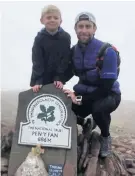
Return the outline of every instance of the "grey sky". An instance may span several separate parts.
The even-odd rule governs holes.
[[[135,2],[97,2],[56,2],[22,2],[0,2],[1,24],[1,36],[2,40],[1,44],[2,58],[2,69],[1,73],[2,77],[2,84],[1,88],[5,90],[12,89],[28,89],[31,72],[31,50],[33,43],[34,38],[37,33],[43,26],[39,22],[41,10],[46,4],[55,4],[60,8],[62,12],[63,20],[62,27],[70,33],[72,37],[72,44],[75,44],[77,40],[74,30],[74,20],[77,14],[82,11],[87,11],[92,12],[95,16],[97,20],[97,30],[96,37],[101,40],[113,43],[120,51],[122,60],[121,69],[119,80],[121,85],[122,95],[124,99],[130,99],[135,100],[135,80],[133,75],[135,74],[135,58],[134,54],[135,28]],[[77,78],[72,79],[66,86],[71,88],[77,82]]]

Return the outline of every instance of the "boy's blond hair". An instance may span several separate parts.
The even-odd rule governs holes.
[[[50,13],[54,12],[59,13],[59,14],[61,18],[61,12],[59,8],[57,6],[53,5],[47,5],[49,6],[45,6],[42,10],[41,15],[42,18],[44,14],[45,16],[46,13]]]

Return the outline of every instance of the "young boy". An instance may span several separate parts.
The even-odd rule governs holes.
[[[32,48],[32,61],[33,65],[32,68],[32,72],[30,84],[34,92],[38,92],[42,85],[46,85],[52,83],[54,83],[56,87],[62,89],[65,82],[64,73],[66,70],[68,65],[70,54],[70,50],[71,38],[69,34],[63,30],[60,26],[62,22],[61,13],[59,9],[55,6],[54,5],[50,5],[45,7],[42,11],[40,22],[46,27],[39,32],[35,38],[34,44]]]

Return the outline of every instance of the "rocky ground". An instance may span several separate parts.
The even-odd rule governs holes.
[[[113,150],[117,151],[119,154],[128,158],[134,158],[135,160],[135,133],[129,133],[126,129],[118,127],[111,127],[111,133],[113,140],[112,144],[113,146]]]
[[[110,174],[105,171],[109,169],[98,169],[101,171],[99,173],[97,170],[97,176],[121,176],[126,174],[131,176],[135,176],[135,107],[135,102],[129,101],[122,101],[121,105],[118,109],[118,110],[113,113],[112,124],[111,128],[112,142],[112,146],[114,153],[113,157],[111,160],[113,164],[117,159],[116,165],[112,164],[107,159],[106,163],[108,163],[107,168],[111,167],[112,169],[110,170],[115,170],[114,168],[118,168],[116,170],[119,170],[119,172],[114,171],[114,174]],[[17,99],[18,93],[14,92],[15,93],[7,92],[3,92],[2,95],[2,99],[1,118],[2,116],[1,125],[1,175],[3,176],[7,176],[8,162],[8,160],[10,152],[12,140],[12,136],[14,131],[14,127],[17,109]],[[93,163],[98,161],[100,164],[100,167],[103,168],[103,166],[106,166],[99,162],[101,161],[100,160],[97,156],[99,151],[97,150],[96,151],[96,158],[94,155],[94,158],[90,156],[90,168],[96,167]],[[92,173],[88,172],[91,174],[87,175],[81,174],[84,176],[95,176],[94,172]],[[99,143],[97,142],[98,149],[99,149]],[[124,168],[123,173],[122,172],[122,168]],[[91,153],[95,152],[93,151],[91,150]],[[81,132],[80,128],[79,131]],[[97,141],[99,140],[94,140]],[[122,174],[120,175],[121,172]]]
[[[97,133],[94,133],[90,140],[87,141],[87,134],[83,136],[80,127],[79,128],[79,132],[78,155],[78,164],[79,176],[135,176],[135,133],[129,133],[130,130],[114,126],[111,127],[112,143],[112,155],[104,159],[99,157],[100,146],[99,137],[99,133],[100,135],[99,129],[93,130]]]
[[[117,164],[117,168],[118,166],[122,169],[121,170],[123,169],[123,175],[135,176],[135,133],[130,133],[124,129],[119,127],[114,126],[116,127],[111,127],[112,141],[112,146],[114,153],[114,155],[112,159],[107,161],[107,163],[109,162],[114,163],[116,162]],[[1,151],[2,149],[1,162],[1,175],[3,176],[7,176],[8,162],[11,147],[13,132],[13,128],[11,127],[6,128],[6,124],[2,124],[2,136],[1,140],[2,146]],[[90,159],[93,169],[93,163],[98,162],[100,161],[98,157],[99,149],[99,143],[93,143],[93,149],[91,149],[91,150],[93,154],[93,157],[91,153]],[[93,172],[89,174],[81,174],[84,176],[98,176],[102,175],[101,173],[104,173],[104,175],[107,175],[107,171],[106,170],[100,169],[99,170],[99,165],[96,166],[98,169],[95,171],[100,170],[100,172],[98,171],[98,175],[93,173],[94,171],[92,170]],[[117,170],[114,175],[119,176],[120,175],[122,171],[119,170],[119,175]],[[105,165],[101,166],[103,164],[100,164],[100,167],[106,167]],[[112,164],[111,168],[113,167],[115,168],[114,164]],[[81,132],[80,127],[79,129],[79,135]],[[94,140],[91,141],[97,141],[96,137]],[[121,162],[123,162],[123,165],[121,165]],[[119,161],[116,161],[116,157],[117,159]],[[98,129],[95,131],[99,131]],[[110,171],[108,171],[108,172],[112,172]],[[110,175],[113,176],[113,175],[114,174]],[[96,150],[96,154],[95,152]],[[124,169],[125,167],[125,171]]]
[[[111,132],[113,141],[112,142],[112,147],[114,151],[115,151],[124,158],[127,166],[127,170],[130,175],[134,175],[135,176],[135,131],[134,133],[132,132],[128,132],[130,131],[129,129],[125,129],[121,127],[122,128],[118,127],[111,127]]]

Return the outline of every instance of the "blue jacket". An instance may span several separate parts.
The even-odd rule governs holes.
[[[117,56],[115,52],[112,48],[108,48],[106,53],[104,57],[103,66],[100,72],[96,69],[96,57],[99,50],[103,44],[103,42],[94,38],[89,41],[88,45],[83,47],[78,44],[74,47],[74,51],[72,57],[72,61],[74,66],[74,70],[76,74],[79,78],[79,80],[78,84],[74,86],[74,91],[78,94],[91,94],[97,91],[98,90],[105,95],[108,95],[108,93],[113,92],[119,94],[121,94],[118,81],[117,80],[118,76],[117,75]],[[107,86],[104,86],[104,82],[105,80],[107,82],[111,80],[111,84]]]

